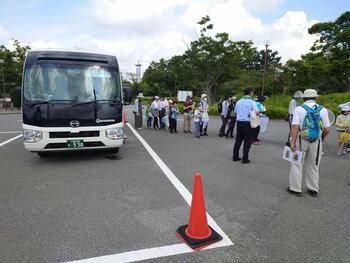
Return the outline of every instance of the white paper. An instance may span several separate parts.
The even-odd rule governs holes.
[[[290,161],[288,162],[294,163],[302,167],[303,159],[304,152],[297,150],[294,152],[292,151],[290,147],[286,146],[285,145],[282,158],[285,160]]]

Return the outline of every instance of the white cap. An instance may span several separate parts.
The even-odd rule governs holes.
[[[208,97],[204,92],[201,96],[201,99],[205,98],[203,97]]]
[[[155,96],[154,99],[159,99],[159,97],[157,96]]]
[[[139,98],[143,98],[143,96],[144,98],[143,93],[140,93],[136,96]]]
[[[302,98],[315,98],[319,96],[316,90],[312,89],[309,89],[305,90],[302,96]]]
[[[350,111],[350,107],[348,106],[343,106],[342,108],[341,106],[341,111],[346,111],[344,112]]]

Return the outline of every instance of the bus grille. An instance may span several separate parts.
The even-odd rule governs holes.
[[[63,132],[50,132],[49,134],[49,138],[70,138],[87,137],[99,137],[100,135],[100,131],[80,131],[79,133]]]

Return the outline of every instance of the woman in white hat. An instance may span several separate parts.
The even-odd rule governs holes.
[[[200,135],[203,136],[208,136],[207,131],[209,120],[209,116],[208,114],[209,110],[208,97],[206,94],[202,94],[200,103],[202,120],[201,124],[202,124],[200,128]]]

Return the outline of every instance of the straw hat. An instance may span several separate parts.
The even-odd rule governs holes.
[[[209,97],[204,93],[201,95],[201,99],[206,98],[204,97]]]
[[[309,89],[305,90],[302,96],[302,98],[315,98],[319,96],[316,90],[312,89]]]

